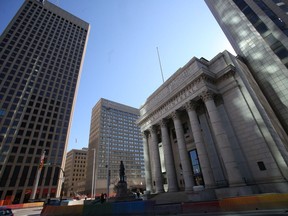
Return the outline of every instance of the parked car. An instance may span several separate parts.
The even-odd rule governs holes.
[[[73,199],[71,198],[63,198],[60,202],[60,199],[58,198],[50,198],[49,200],[48,198],[44,205],[59,206],[63,206],[64,204],[64,206],[68,205],[69,201],[73,201]]]
[[[0,216],[3,216],[1,215],[6,216],[14,216],[14,215],[11,209],[4,206],[0,206]]]
[[[54,198],[56,199],[51,198],[50,200],[49,198],[45,204],[46,205],[56,206],[60,206],[60,199]]]

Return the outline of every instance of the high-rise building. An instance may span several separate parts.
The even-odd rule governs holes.
[[[34,188],[36,174],[43,164],[39,166],[41,155],[45,150],[45,163],[49,162],[50,166],[44,166],[41,172],[35,198],[53,197],[59,195],[62,177],[62,173],[60,167],[64,168],[70,125],[85,51],[89,32],[89,24],[47,1],[25,0],[22,6],[2,34],[0,40],[0,165],[0,200],[10,199],[15,203],[27,202],[31,197],[31,192]]]
[[[65,173],[64,194],[68,197],[73,197],[77,196],[84,195],[85,187],[86,172],[87,156],[88,148],[82,148],[81,150],[79,149],[74,149],[70,150],[67,154],[65,166]]]
[[[266,98],[260,101],[265,108],[275,128],[284,130],[288,134],[288,53],[288,0],[205,0],[205,1],[237,54],[241,56],[250,69],[252,75],[258,83],[253,85],[255,92],[257,92],[258,85]],[[275,112],[277,118],[273,117]]]
[[[125,168],[125,174],[128,187],[132,188],[144,188],[144,162],[143,153],[142,136],[140,132],[140,128],[136,125],[136,121],[139,117],[139,109],[131,107],[118,103],[101,98],[94,107],[92,111],[90,130],[86,182],[86,193],[94,195],[99,195],[99,193],[105,193],[112,196],[114,187],[119,182],[119,171],[120,161],[123,161]]]

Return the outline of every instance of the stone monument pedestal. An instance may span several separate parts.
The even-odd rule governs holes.
[[[125,168],[123,162],[124,161],[120,161],[120,165],[119,174],[120,180],[115,187],[116,191],[116,195],[114,200],[117,201],[124,201],[129,200],[133,197],[131,197],[131,192],[128,191],[127,186],[127,182],[125,180]]]
[[[119,197],[127,197],[127,182],[125,181],[121,182],[120,180],[117,184],[116,189],[116,195],[117,199]]]
[[[117,201],[128,201],[135,200],[135,195],[128,190],[127,187],[127,182],[125,181],[119,181],[116,186],[116,195],[114,199],[112,200]]]

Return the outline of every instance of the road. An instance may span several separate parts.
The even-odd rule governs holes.
[[[13,210],[14,216],[40,216],[40,215],[42,208],[43,207],[33,207],[35,208],[31,208],[15,209]]]
[[[224,212],[220,213],[216,212],[212,213],[203,213],[179,214],[182,216],[220,216],[258,216],[288,216],[288,209],[277,209],[273,210],[261,210],[237,212]]]
[[[202,213],[180,214],[177,216],[203,216],[201,215],[210,216],[249,216],[288,216],[288,209],[278,209],[274,210],[257,210],[253,211],[237,212],[213,213]],[[40,216],[40,215],[42,208],[43,207],[34,207],[36,208],[17,209],[13,210],[14,215],[17,216]]]

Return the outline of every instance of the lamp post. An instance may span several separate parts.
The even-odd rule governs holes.
[[[61,166],[57,165],[56,166],[62,171],[63,175],[63,178],[61,186],[60,199],[60,203],[62,201],[64,190],[64,185],[65,177],[65,173]]]
[[[64,189],[65,174],[65,172],[60,165],[56,164],[52,164],[49,162],[50,163],[46,163],[42,165],[47,166],[58,167],[62,172],[63,176],[62,180],[63,179],[62,181],[60,195],[60,203],[63,197]]]
[[[33,188],[31,196],[31,199],[34,200],[35,198],[38,185],[40,176],[44,163],[45,156],[45,152],[44,150],[41,156],[40,162],[37,172]]]
[[[93,150],[93,166],[92,170],[93,168],[92,173],[92,183],[91,196],[91,200],[93,196],[94,198],[96,194],[96,183],[95,168],[95,164],[96,150],[95,148],[91,149]]]

